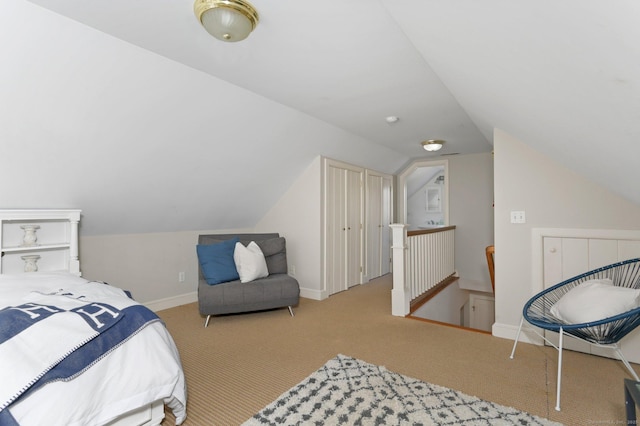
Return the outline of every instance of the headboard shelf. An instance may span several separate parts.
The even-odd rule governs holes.
[[[78,228],[81,210],[73,209],[8,209],[0,211],[0,274],[42,271],[64,271],[80,275],[80,271],[78,255]]]
[[[57,244],[48,244],[28,246],[3,247],[2,250],[3,253],[18,252],[41,251],[43,250],[66,249],[70,248],[70,243],[61,243]]]

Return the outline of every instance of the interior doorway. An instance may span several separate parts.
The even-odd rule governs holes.
[[[446,201],[446,192],[443,190],[445,181],[444,172],[446,168],[442,165],[436,166],[430,166],[420,167],[414,170],[408,178],[406,183],[407,193],[407,199],[406,203],[407,211],[407,223],[410,229],[431,229],[437,227],[445,226],[444,213],[444,205]]]
[[[398,222],[407,224],[409,230],[426,229],[442,226],[447,226],[449,222],[449,193],[448,160],[417,160],[398,176]]]
[[[485,157],[479,158],[469,156],[469,158],[443,159],[425,159],[415,161],[398,176],[397,222],[407,225],[407,231],[414,231],[452,225],[465,226],[465,232],[456,232],[456,270],[460,275],[458,281],[452,284],[412,314],[423,319],[464,328],[471,328],[488,332],[495,317],[495,302],[486,264],[485,247],[493,242],[492,238],[478,238],[475,230],[492,228],[492,207],[488,213],[486,206],[479,210],[457,211],[451,216],[450,205],[464,205],[461,200],[480,198],[491,206],[492,198],[491,184],[486,177],[493,174],[486,169],[491,165]],[[451,204],[452,197],[450,192],[452,187],[456,187],[455,202]],[[450,177],[451,170],[459,171],[456,176]],[[455,216],[455,222],[450,221]]]

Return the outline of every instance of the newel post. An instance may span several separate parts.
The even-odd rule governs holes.
[[[397,316],[404,316],[409,315],[411,295],[407,285],[405,270],[406,264],[405,257],[407,245],[406,242],[406,225],[402,224],[391,224],[390,227],[392,231],[392,254],[393,276],[392,303],[392,315]]]

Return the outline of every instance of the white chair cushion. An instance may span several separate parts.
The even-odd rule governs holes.
[[[263,253],[257,244],[253,241],[251,241],[246,248],[241,242],[236,242],[234,253],[234,260],[241,282],[244,283],[252,281],[256,279],[268,276],[268,271],[265,258]]]
[[[575,287],[560,298],[550,309],[550,313],[567,324],[578,324],[597,321],[629,311],[640,306],[640,291],[624,287],[614,286],[610,279],[602,279],[600,280],[589,280]]]

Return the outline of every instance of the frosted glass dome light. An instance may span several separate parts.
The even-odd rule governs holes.
[[[436,151],[440,150],[445,142],[444,140],[436,140],[432,139],[430,140],[426,140],[421,143],[423,148],[427,151],[433,152]]]
[[[196,0],[194,4],[194,13],[205,29],[213,36],[221,41],[232,42],[236,42],[246,39],[256,26],[259,20],[258,14],[251,4],[243,0]]]

